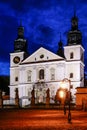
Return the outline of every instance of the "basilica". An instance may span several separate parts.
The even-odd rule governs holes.
[[[34,94],[35,104],[40,104],[38,103],[46,104],[47,90],[49,90],[49,102],[52,104],[56,103],[55,102],[55,96],[57,92],[57,91],[60,87],[60,82],[65,78],[69,79],[71,81],[72,89],[71,88],[72,101],[75,102],[75,98],[76,88],[79,87],[83,87],[84,85],[84,49],[82,45],[82,34],[80,30],[78,28],[78,19],[76,15],[74,15],[71,20],[71,28],[68,33],[66,46],[63,49],[63,45],[61,40],[60,38],[57,54],[55,54],[52,52],[46,49],[47,48],[40,47],[37,51],[30,55],[27,54],[27,42],[25,38],[24,37],[24,28],[21,24],[18,28],[18,36],[16,40],[14,42],[14,52],[10,53],[10,86],[9,84],[10,92],[10,99],[16,98],[15,97],[15,92],[16,88],[18,89],[19,97],[19,102],[21,107],[24,107],[31,104],[32,91],[34,90]]]

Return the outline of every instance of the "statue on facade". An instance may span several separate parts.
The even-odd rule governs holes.
[[[50,103],[50,92],[49,87],[46,92],[46,96],[47,94],[46,99],[46,105],[48,106]]]
[[[19,99],[18,88],[16,88],[15,91],[15,103],[16,107],[19,107]]]
[[[35,104],[35,91],[33,86],[33,90],[31,92],[31,105],[34,106]]]

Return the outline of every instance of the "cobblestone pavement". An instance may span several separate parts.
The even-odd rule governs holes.
[[[71,111],[72,118],[71,123],[68,123],[68,111],[67,111],[65,116],[63,110],[43,110],[35,109],[37,110],[25,109],[0,109],[0,130],[87,130],[87,112],[81,111],[77,111],[75,110]]]

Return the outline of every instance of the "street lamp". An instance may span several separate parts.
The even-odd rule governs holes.
[[[68,89],[68,98],[69,104],[68,102],[69,106],[68,117],[68,123],[71,123],[71,115],[70,106],[71,94],[70,90],[71,88],[71,81],[69,79],[65,78],[60,82],[60,88],[64,89]],[[61,98],[62,98],[62,97],[61,96]]]

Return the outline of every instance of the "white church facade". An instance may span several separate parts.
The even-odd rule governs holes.
[[[75,103],[75,98],[76,88],[79,87],[83,87],[84,85],[84,49],[82,45],[82,37],[81,33],[78,29],[78,20],[76,16],[74,16],[71,21],[71,29],[68,33],[68,37],[67,44],[64,48],[63,50],[62,46],[62,42],[60,38],[59,47],[57,54],[56,54],[42,47],[41,47],[35,52],[32,55],[28,56],[27,55],[27,43],[25,38],[24,40],[24,29],[21,25],[18,29],[18,38],[15,40],[14,45],[14,52],[12,53],[10,53],[10,86],[9,84],[10,92],[10,98],[15,98],[15,89],[18,88],[20,102],[20,106],[24,106],[32,104],[31,103],[31,95],[33,88],[34,90],[35,104],[43,103],[44,105],[46,102],[47,90],[49,87],[50,103],[55,103],[55,96],[57,91],[60,87],[60,82],[65,78],[69,79],[71,82],[72,87],[71,91],[72,99]]]

